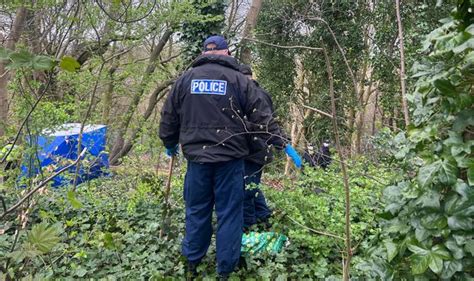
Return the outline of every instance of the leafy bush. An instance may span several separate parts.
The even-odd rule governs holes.
[[[474,275],[474,234],[473,229],[474,207],[474,193],[472,187],[474,183],[474,163],[472,158],[473,138],[472,131],[474,124],[473,97],[472,93],[474,60],[473,44],[474,36],[474,23],[469,1],[459,1],[458,9],[453,13],[451,18],[442,21],[443,25],[429,34],[424,45],[424,51],[429,51],[429,55],[413,67],[414,77],[418,78],[415,91],[409,98],[414,105],[413,124],[406,134],[401,132],[397,137],[398,144],[395,158],[410,164],[405,169],[407,177],[395,185],[387,187],[384,192],[385,211],[382,232],[374,237],[367,249],[368,261],[359,263],[359,269],[364,270],[367,275],[385,280],[406,278],[422,280],[445,279],[464,279]]]

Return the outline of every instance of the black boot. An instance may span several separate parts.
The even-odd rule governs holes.
[[[227,281],[229,278],[229,274],[219,274],[218,276],[218,280],[221,281]]]
[[[247,265],[246,260],[242,255],[239,259],[237,266],[237,270],[247,270]]]
[[[198,263],[193,263],[189,262],[187,263],[186,272],[186,280],[189,281],[193,280],[198,277],[197,266],[200,264]]]

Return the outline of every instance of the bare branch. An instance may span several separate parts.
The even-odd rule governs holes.
[[[304,105],[302,105],[303,107],[318,113],[324,116],[331,118],[331,119],[334,118],[331,114],[328,113],[318,109],[302,104]]]

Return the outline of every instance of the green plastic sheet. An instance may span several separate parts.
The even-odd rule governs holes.
[[[251,232],[247,233],[244,233],[242,237],[242,243],[241,250],[242,254],[249,256],[264,252],[275,254],[280,253],[288,239],[285,235],[274,232],[261,232],[263,233],[255,232]]]

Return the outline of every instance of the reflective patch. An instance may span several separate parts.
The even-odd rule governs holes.
[[[196,94],[217,95],[226,95],[226,93],[227,81],[221,80],[214,80],[198,79],[194,79],[191,83],[191,94]]]

